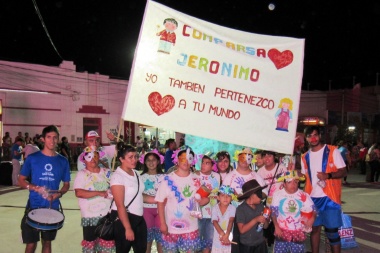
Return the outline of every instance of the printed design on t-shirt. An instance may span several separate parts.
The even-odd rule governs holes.
[[[184,214],[184,213],[182,210],[182,206],[180,203],[177,207],[176,211],[174,212],[174,216],[175,218],[170,220],[169,223],[172,228],[178,230],[184,229],[189,227],[190,225],[188,220],[182,218]],[[188,208],[187,206],[186,208]]]
[[[307,194],[304,192],[299,192],[299,196],[301,201],[304,202],[306,202],[307,198]]]
[[[200,179],[196,177],[192,178],[194,185],[194,186],[197,190],[201,185]]]
[[[109,187],[109,179],[105,174],[97,173],[90,173],[90,172],[86,170],[86,178],[84,188],[89,190],[92,191],[104,191],[108,189]]]
[[[202,175],[201,183],[202,182],[203,182],[202,184],[208,188],[211,192],[214,189],[219,188],[219,182],[217,178],[213,175],[212,174],[210,175]]]
[[[53,165],[49,163],[47,165],[46,163],[44,167],[45,171],[46,172],[42,172],[42,176],[38,179],[45,181],[49,181],[50,182],[55,181],[54,175],[55,174],[51,172],[53,169]]]
[[[168,183],[168,185],[172,192],[174,192],[174,194],[178,202],[179,203],[185,200],[181,195],[181,193],[178,189],[178,187],[174,184],[173,180],[171,180],[169,176],[165,176],[164,181],[165,179]]]
[[[300,226],[299,222],[299,218],[301,214],[300,210],[301,210],[302,205],[303,205],[301,200],[290,198],[291,199],[284,198],[279,201],[279,211],[283,217],[287,217],[284,220],[279,223],[283,223],[284,226],[287,230],[289,227],[289,225],[296,227]]]
[[[242,190],[242,187],[245,182],[244,178],[242,177],[237,177],[235,181],[234,181],[236,184],[236,188],[241,188]]]
[[[148,190],[154,189],[154,182],[150,181],[152,180],[147,179],[144,183],[145,189],[145,191],[150,191]]]
[[[189,206],[186,206],[186,208],[190,211],[192,211],[194,209],[196,202],[194,197],[190,199],[189,200]]]
[[[192,196],[193,191],[190,191],[190,185],[186,185],[184,188],[183,192],[182,193],[184,196],[188,198]]]

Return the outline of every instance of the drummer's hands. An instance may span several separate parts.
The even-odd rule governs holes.
[[[49,191],[46,187],[42,186],[40,186],[42,187],[38,186],[33,189],[43,197],[41,198],[48,199],[49,199],[50,196]]]
[[[57,193],[49,194],[48,200],[51,201],[56,200],[54,199],[58,199],[63,195],[59,192],[55,192]]]
[[[135,238],[134,233],[131,227],[127,228],[126,227],[125,232],[126,240],[130,241],[134,241]]]

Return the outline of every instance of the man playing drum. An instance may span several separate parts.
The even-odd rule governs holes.
[[[20,187],[28,189],[30,191],[25,213],[21,223],[22,235],[22,242],[26,244],[26,253],[34,253],[41,235],[42,242],[42,252],[47,253],[52,252],[51,241],[55,239],[57,233],[57,229],[44,228],[33,226],[33,220],[28,220],[33,216],[28,214],[39,213],[36,211],[30,211],[34,209],[49,211],[57,211],[61,208],[59,198],[69,190],[70,184],[70,167],[67,159],[56,152],[56,148],[59,140],[59,131],[56,126],[51,125],[44,128],[42,134],[42,139],[44,143],[43,149],[28,156],[20,173],[18,180]],[[50,224],[49,217],[46,217],[46,224]],[[61,189],[59,187],[61,182],[63,182]],[[63,223],[63,221],[57,221],[57,223]]]

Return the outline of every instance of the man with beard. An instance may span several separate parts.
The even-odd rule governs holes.
[[[326,235],[329,240],[333,253],[341,252],[341,244],[338,229],[342,226],[341,207],[341,178],[346,177],[345,163],[337,147],[321,143],[321,134],[318,126],[309,126],[304,132],[306,139],[309,144],[309,151],[302,155],[302,168],[301,172],[306,175],[306,182],[304,191],[310,195],[317,209],[318,215],[313,225],[311,235],[311,242],[312,252],[319,252],[320,235],[322,226],[324,226]]]

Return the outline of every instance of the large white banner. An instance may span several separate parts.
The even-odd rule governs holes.
[[[300,39],[253,34],[219,26],[182,13],[152,1],[148,1],[141,29],[123,110],[122,119],[154,126],[239,145],[292,154],[296,131],[303,69],[304,39]]]

